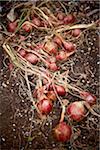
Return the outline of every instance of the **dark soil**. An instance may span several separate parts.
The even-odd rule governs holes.
[[[3,61],[5,54],[1,46],[0,51],[0,65],[1,69],[0,78],[0,123],[1,145],[1,150],[42,150],[40,149],[47,150],[51,149],[58,150],[99,150],[99,122],[98,118],[90,113],[85,119],[78,123],[74,123],[75,127],[78,131],[74,139],[69,142],[65,143],[60,143],[56,141],[53,137],[52,130],[58,122],[59,118],[59,107],[54,107],[54,111],[47,118],[46,122],[40,122],[39,118],[32,112],[34,112],[31,108],[31,104],[28,98],[19,98],[18,93],[19,83],[16,76],[12,78],[10,75],[10,72],[7,67],[4,66]],[[97,96],[97,104],[99,101],[99,66],[100,62],[99,57],[100,57],[99,52],[99,41],[98,37],[99,31],[97,30],[90,30],[86,32],[86,36],[83,43],[79,46],[75,55],[71,59],[73,62],[72,67],[75,73],[85,73],[86,77],[80,79],[80,84],[83,88],[88,90]],[[79,17],[80,23],[89,23],[95,21],[99,18],[99,6],[97,1],[91,2],[84,1],[76,2],[72,1],[65,5],[69,8],[69,11],[76,11]],[[11,7],[14,3],[9,3],[7,2],[7,6]],[[3,9],[6,4],[2,3]],[[69,64],[68,68],[71,68],[71,65]],[[73,77],[78,78],[78,76],[72,76]],[[96,13],[93,11],[97,9]],[[95,111],[99,112],[97,109]]]

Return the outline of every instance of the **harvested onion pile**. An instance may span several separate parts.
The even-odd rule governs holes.
[[[3,44],[3,47],[9,57],[9,62],[8,66],[10,70],[17,70],[17,72],[27,87],[27,94],[38,114],[41,119],[45,116],[49,115],[49,113],[53,111],[53,104],[59,101],[60,105],[62,109],[61,117],[58,125],[54,129],[54,137],[59,141],[65,142],[71,139],[73,131],[73,127],[70,126],[70,122],[77,121],[77,122],[81,121],[85,116],[86,118],[86,113],[89,111],[95,115],[99,116],[92,108],[95,103],[96,105],[96,97],[88,91],[84,91],[82,88],[78,87],[70,82],[70,77],[69,73],[70,71],[65,67],[67,63],[70,59],[77,52],[77,47],[81,40],[81,38],[84,34],[85,29],[90,30],[88,29],[96,28],[97,24],[96,23],[86,24],[77,24],[78,20],[74,13],[72,14],[66,14],[63,10],[57,12],[50,2],[42,3],[38,6],[36,6],[28,2],[19,6],[16,6],[13,9],[16,11],[18,7],[22,7],[23,8],[19,15],[17,15],[13,21],[8,21],[7,32],[6,39]],[[72,102],[71,100],[66,100],[68,94],[75,95],[81,100]],[[67,121],[64,120],[65,116],[67,116]]]

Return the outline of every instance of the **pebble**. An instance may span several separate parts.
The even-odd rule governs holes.
[[[16,139],[16,136],[14,136],[14,139]]]
[[[84,139],[87,137],[83,136],[83,140]]]
[[[14,127],[13,129],[14,133],[16,130]]]
[[[33,118],[29,118],[29,121],[33,120],[31,119]]]
[[[47,121],[46,125],[48,126],[49,124]]]
[[[91,81],[87,81],[87,84],[91,83],[89,82]]]
[[[6,84],[9,85],[9,80],[7,80]]]
[[[16,85],[19,85],[19,83],[16,83]]]
[[[5,89],[7,86],[3,81],[2,85]]]
[[[14,93],[13,89],[11,89],[11,93]]]
[[[99,66],[100,62],[100,61],[98,61],[97,63]]]
[[[14,127],[17,125],[13,124],[13,128]]]
[[[55,147],[55,144],[52,144],[53,147]]]
[[[5,142],[5,138],[2,138],[2,141]]]
[[[85,80],[81,80],[82,83],[85,83]]]

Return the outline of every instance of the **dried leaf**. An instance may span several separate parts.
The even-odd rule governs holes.
[[[16,19],[16,15],[15,14],[14,9],[13,7],[7,15],[7,18],[12,22]]]

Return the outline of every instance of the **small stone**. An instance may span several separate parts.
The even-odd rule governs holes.
[[[13,128],[14,133],[15,132],[15,128]]]
[[[48,126],[49,124],[47,121],[46,125]]]
[[[6,84],[9,85],[9,80],[7,80]]]
[[[83,136],[83,140],[84,139],[87,137]]]
[[[89,46],[88,51],[91,51],[91,47],[90,48]]]
[[[98,61],[97,63],[99,66],[100,62],[100,61]]]
[[[14,139],[16,139],[16,136],[14,136]]]
[[[21,101],[24,103],[24,100]]]
[[[13,89],[11,89],[11,93],[14,93]]]
[[[19,83],[16,83],[16,85],[19,85]]]
[[[3,81],[2,85],[5,89],[7,86]]]
[[[52,144],[53,147],[55,147],[55,144]]]
[[[2,138],[2,141],[5,142],[5,138]]]

